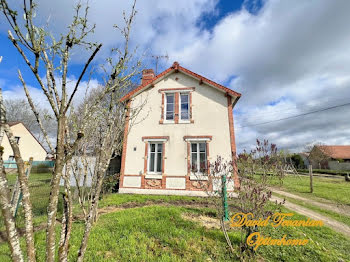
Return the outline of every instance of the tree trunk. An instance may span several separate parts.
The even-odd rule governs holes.
[[[99,168],[97,178],[98,176],[95,192],[95,194],[93,194],[91,199],[91,203],[88,216],[85,223],[85,229],[82,242],[78,253],[78,257],[77,261],[79,262],[83,262],[84,257],[86,250],[88,242],[89,234],[90,234],[93,223],[97,214],[97,210],[101,189],[106,168],[103,164],[101,168]]]
[[[65,141],[64,137],[65,133],[65,121],[64,117],[60,116],[58,120],[58,126],[57,145],[55,166],[54,169],[50,187],[51,187],[48,209],[48,214],[46,236],[46,258],[48,262],[54,262],[55,258],[55,244],[56,246],[55,237],[55,227],[56,223],[57,207],[59,191],[60,187],[59,185],[62,174],[62,172],[64,165],[64,160],[65,152],[64,145]]]
[[[73,205],[70,187],[70,173],[67,171],[70,169],[69,164],[68,162],[66,165],[67,168],[65,172],[64,177],[65,182],[64,184],[65,188],[65,192],[63,196],[63,214],[61,232],[61,237],[59,247],[59,261],[64,262],[66,262],[68,258],[69,245],[69,241],[70,239],[73,220],[73,216],[72,211]]]
[[[7,136],[9,140],[12,150],[14,154],[17,166],[18,172],[18,177],[20,184],[21,190],[23,195],[23,199],[22,201],[24,210],[25,222],[25,231],[27,250],[28,261],[36,261],[35,252],[34,238],[33,227],[33,222],[32,207],[30,199],[30,195],[28,183],[28,179],[25,173],[25,169],[23,159],[22,159],[18,145],[8,124],[4,124],[4,129]]]
[[[0,153],[1,154],[0,159],[0,204],[3,217],[6,229],[9,244],[11,253],[12,260],[16,262],[23,261],[23,257],[21,249],[18,235],[16,227],[14,218],[12,214],[12,206],[10,200],[10,193],[7,180],[6,175],[3,168],[2,149]]]

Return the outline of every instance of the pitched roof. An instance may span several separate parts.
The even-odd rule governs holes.
[[[324,145],[320,146],[316,146],[321,150],[328,156],[334,159],[350,159],[350,145]]]
[[[239,98],[241,94],[215,82],[206,78],[187,69],[181,66],[180,66],[178,62],[174,62],[173,65],[161,73],[156,76],[151,80],[142,84],[135,89],[126,94],[125,96],[121,98],[121,101],[125,101],[129,99],[140,92],[156,82],[160,80],[165,76],[173,72],[177,72],[180,71],[199,80],[199,82],[201,82],[205,83],[226,93],[237,98],[236,99],[235,103]]]
[[[8,122],[8,124],[10,127],[18,124],[22,122]]]
[[[25,128],[37,142],[45,151],[47,153],[48,153],[46,149],[45,148],[33,134],[24,124],[23,122],[18,121],[16,122],[9,122],[7,123],[10,127],[18,124],[22,124]]]

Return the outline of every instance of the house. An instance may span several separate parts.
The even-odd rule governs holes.
[[[313,167],[314,168],[337,170],[350,170],[350,145],[315,145],[312,149],[309,155],[309,160]]]
[[[21,155],[24,161],[28,161],[31,156],[34,161],[43,161],[46,159],[47,153],[45,149],[30,131],[25,127],[23,123],[19,122],[10,122],[9,125],[18,144],[20,149]],[[14,155],[8,139],[6,135],[5,135],[2,142],[1,146],[4,147],[4,151],[3,156],[4,161],[14,161]]]
[[[229,161],[236,156],[236,149],[233,116],[233,109],[241,94],[210,80],[187,69],[174,62],[171,67],[156,76],[152,69],[143,70],[142,81],[140,86],[125,95],[121,100],[127,102],[127,117],[125,127],[119,193],[165,194],[188,195],[206,195],[199,183],[208,183],[209,163],[215,161],[218,155]],[[239,187],[238,176],[235,172],[232,187]],[[207,184],[208,188],[216,190],[215,185]]]

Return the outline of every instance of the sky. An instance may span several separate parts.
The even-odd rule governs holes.
[[[243,94],[234,109],[234,120],[238,153],[254,147],[256,139],[267,139],[281,149],[287,149],[292,152],[303,151],[308,144],[318,142],[331,145],[350,144],[350,104],[350,77],[350,1],[340,0],[279,1],[275,0],[226,1],[210,0],[153,0],[143,1],[139,0],[136,5],[137,13],[131,36],[131,47],[138,47],[138,53],[144,56],[144,68],[155,68],[155,61],[151,55],[168,55],[170,59],[159,59],[158,73],[167,68],[175,61],[191,70]],[[121,35],[113,28],[114,24],[122,25],[122,11],[130,12],[131,1],[119,0],[90,0],[89,22],[96,24],[96,30],[89,40],[103,43],[103,48],[96,58],[95,65],[101,63],[109,54],[110,49],[121,44]],[[25,97],[17,76],[17,69],[21,69],[34,99],[44,104],[44,98],[23,61],[7,38],[8,27],[4,19],[0,16],[0,56],[4,57],[0,67],[0,85],[3,89],[5,99]],[[38,0],[37,22],[47,22],[51,31],[55,36],[64,31],[72,17],[74,1],[70,0],[52,1]],[[69,77],[72,87],[86,55],[78,50],[70,63],[71,73]],[[91,85],[97,85],[100,80],[98,75]],[[88,85],[85,80],[82,85]]]

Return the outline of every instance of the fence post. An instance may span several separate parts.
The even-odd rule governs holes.
[[[312,165],[309,165],[309,169],[310,181],[310,192],[313,193],[313,176]]]
[[[223,175],[222,178],[222,192],[223,208],[223,219],[224,221],[228,221],[229,219],[228,211],[227,194],[226,177],[226,175]]]

